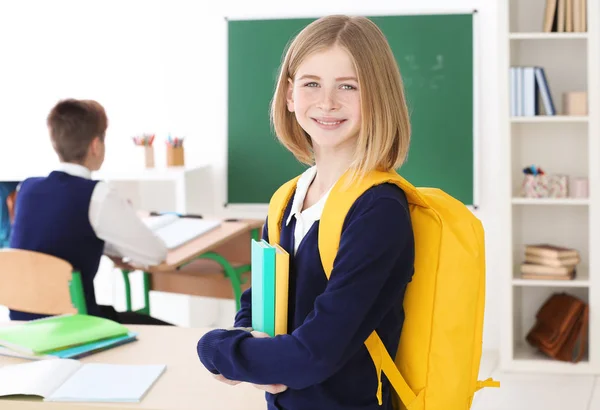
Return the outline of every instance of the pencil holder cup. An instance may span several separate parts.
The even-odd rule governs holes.
[[[542,198],[547,197],[549,192],[547,176],[545,175],[525,175],[522,183],[521,190],[521,196],[528,198]]]
[[[528,198],[566,198],[568,195],[568,177],[564,175],[525,175],[521,188],[521,196]]]
[[[154,168],[155,164],[154,150],[153,146],[144,146],[145,167],[148,168]]]
[[[171,167],[172,166],[184,166],[184,150],[183,146],[179,146],[175,147],[169,145],[167,148],[167,166]]]
[[[550,175],[549,178],[549,197],[554,198],[566,198],[568,195],[568,176],[564,175]]]
[[[576,178],[572,181],[572,185],[570,190],[572,197],[577,198],[588,198],[588,178]]]

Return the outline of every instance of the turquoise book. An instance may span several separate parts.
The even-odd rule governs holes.
[[[251,294],[252,316],[252,329],[266,333],[272,337],[275,335],[275,297],[276,249],[263,240],[257,241],[253,239],[251,246],[251,270],[252,290]]]

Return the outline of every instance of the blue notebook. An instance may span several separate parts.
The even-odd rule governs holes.
[[[275,334],[275,284],[276,250],[264,240],[258,241],[252,239],[251,250],[251,272],[252,290],[251,294],[252,316],[252,329],[263,332],[273,337]]]
[[[135,341],[137,340],[137,333],[134,332],[130,332],[126,335],[89,343],[53,352],[49,352],[48,355],[54,356],[65,359],[79,359],[93,354],[102,351]]]
[[[29,354],[0,346],[0,355],[36,360],[43,359],[52,359],[56,358],[69,359],[78,359],[106,350],[138,340],[137,339],[137,333],[133,332],[129,332],[127,335],[101,340],[67,348],[49,352],[45,354]]]

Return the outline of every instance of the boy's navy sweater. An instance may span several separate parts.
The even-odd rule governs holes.
[[[287,390],[277,395],[266,394],[268,409],[387,410],[392,409],[391,386],[383,374],[383,405],[379,406],[376,399],[377,379],[375,369],[364,342],[373,330],[377,331],[388,351],[394,358],[396,352],[404,319],[402,303],[406,287],[412,277],[414,265],[414,239],[406,198],[402,190],[395,185],[385,184],[371,188],[355,201],[346,218],[334,267],[329,282],[322,267],[318,249],[318,221],[310,228],[293,256],[295,218],[287,227],[283,223],[280,243],[290,255],[290,266],[288,334],[269,338],[253,338],[249,332],[242,330],[214,330],[201,337],[197,347],[199,358],[207,369],[228,379],[259,384],[282,384],[288,386]],[[236,316],[235,327],[251,327],[251,288],[242,295],[242,307]],[[283,221],[287,220],[293,200],[289,201]],[[262,236],[268,241],[266,224]]]
[[[97,182],[58,171],[53,171],[47,177],[27,179],[22,183],[17,196],[15,217],[9,245],[13,248],[35,251],[59,257],[69,262],[81,275],[88,314],[93,315],[101,315],[95,298],[93,281],[98,269],[104,247],[104,241],[97,237],[89,220],[89,208],[92,194]],[[41,314],[11,310],[9,315],[12,320],[32,320],[48,316]]]

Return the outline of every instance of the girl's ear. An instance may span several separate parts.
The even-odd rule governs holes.
[[[287,107],[290,112],[294,112],[293,90],[293,83],[292,79],[288,79],[288,86],[286,100],[287,98]]]

